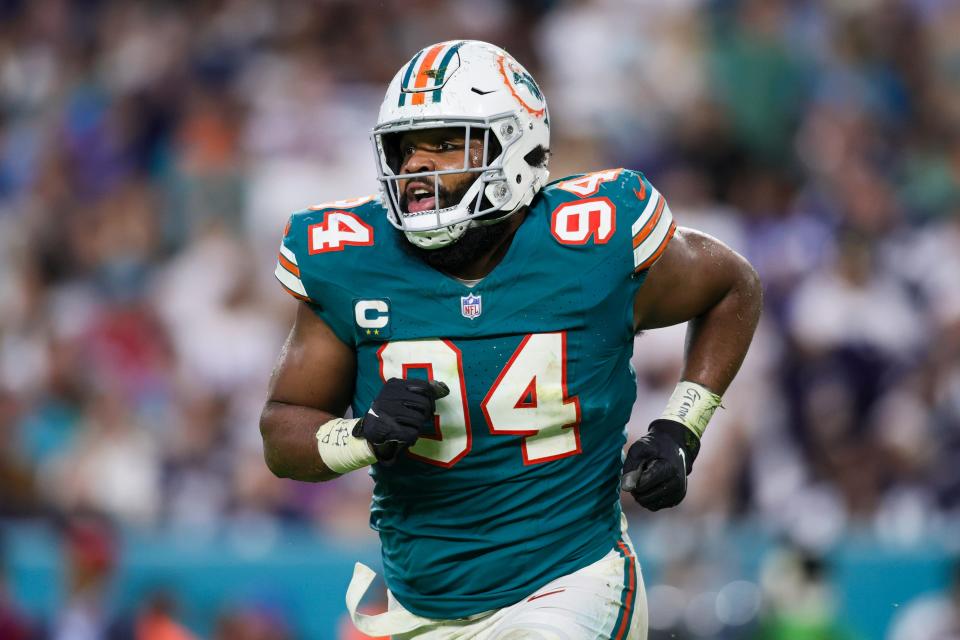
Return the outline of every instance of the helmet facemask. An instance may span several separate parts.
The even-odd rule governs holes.
[[[409,241],[420,248],[437,249],[456,241],[472,226],[499,222],[517,211],[529,198],[515,198],[521,203],[505,211],[504,206],[516,197],[504,169],[503,161],[522,138],[516,118],[511,112],[486,118],[412,119],[383,123],[375,128],[372,137],[378,158],[378,171],[383,199],[391,224],[405,233]],[[465,141],[462,166],[453,168],[401,174],[402,153],[399,147],[400,138],[406,132],[440,128],[463,128]],[[412,213],[404,207],[404,195],[400,190],[400,181],[420,179],[433,186],[434,208]],[[467,173],[477,176],[457,202],[441,202],[441,175]],[[480,138],[483,142],[479,166],[472,166],[470,141]]]

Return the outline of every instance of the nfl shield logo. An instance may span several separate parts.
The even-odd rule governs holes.
[[[466,296],[461,296],[461,305],[462,315],[466,318],[473,319],[479,316],[482,310],[482,305],[481,296],[471,294]]]

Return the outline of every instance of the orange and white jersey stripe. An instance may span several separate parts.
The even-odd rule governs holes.
[[[295,254],[288,248],[281,243],[275,273],[275,275],[288,293],[300,300],[310,301],[300,276],[300,271]]]
[[[644,208],[640,215],[633,223],[631,229],[633,240],[633,255],[635,271],[641,271],[652,266],[661,255],[675,232],[676,226],[670,209],[662,195],[650,185],[649,188],[650,195]]]

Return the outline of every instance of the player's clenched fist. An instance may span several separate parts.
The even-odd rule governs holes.
[[[402,448],[413,445],[419,436],[421,427],[432,423],[435,410],[435,400],[447,396],[450,391],[443,382],[412,379],[392,378],[386,381],[368,411],[353,429],[353,436],[363,438],[368,441],[379,461],[386,462],[393,460]]]
[[[671,420],[659,419],[651,423],[647,434],[635,442],[629,449],[624,463],[620,489],[629,492],[640,505],[652,511],[675,506],[681,502],[686,492],[687,477],[699,449],[699,440],[693,432],[685,426]]]

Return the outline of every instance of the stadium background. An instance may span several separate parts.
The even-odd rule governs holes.
[[[419,48],[440,39],[486,39],[507,48],[538,77],[550,103],[553,125],[552,176],[619,165],[642,169],[668,198],[679,222],[711,232],[750,258],[765,282],[766,310],[749,357],[708,434],[687,499],[678,510],[650,515],[625,502],[647,577],[653,638],[878,638],[918,640],[960,637],[960,234],[960,4],[949,0],[537,1],[217,1],[2,0],[0,12],[0,638],[135,638],[139,640],[345,638],[342,597],[354,559],[377,563],[377,542],[365,524],[370,481],[363,473],[318,486],[274,479],[262,462],[257,419],[269,373],[295,307],[272,279],[277,244],[288,212],[315,202],[370,193],[377,188],[368,134],[387,80]],[[683,327],[646,333],[636,344],[639,396],[630,427],[636,435],[660,409],[679,372]]]

